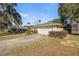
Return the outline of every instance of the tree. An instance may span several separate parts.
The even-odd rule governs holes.
[[[61,22],[60,19],[55,19],[52,21],[50,22],[56,23],[60,23]]]
[[[41,23],[41,20],[39,18],[38,22]]]
[[[79,4],[73,3],[75,4],[71,3],[62,3],[58,5],[60,6],[59,7],[58,11],[62,24],[66,26],[65,27],[69,32],[70,34],[71,28],[73,21],[78,22],[79,22]]]
[[[73,3],[75,4],[71,3],[62,3],[58,5],[60,6],[59,7],[58,12],[60,17],[63,24],[65,24],[67,19],[72,20],[77,22],[79,17],[79,4]]]
[[[28,25],[30,25],[30,22],[27,22]]]
[[[21,25],[22,23],[21,19],[21,15],[17,12],[15,7],[18,5],[15,3],[0,3],[0,28],[9,28],[13,26],[14,25]]]

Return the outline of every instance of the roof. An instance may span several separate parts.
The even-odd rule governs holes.
[[[34,27],[41,28],[47,28],[58,27],[62,27],[64,26],[59,23],[55,23],[49,22],[48,23],[38,24],[39,25],[34,25]]]
[[[28,27],[26,26],[21,26],[18,28],[23,29],[28,29]]]
[[[56,23],[48,22],[46,23],[39,24],[37,25],[25,26],[20,26],[20,29],[28,29],[29,27],[32,28],[50,28],[54,27],[63,28],[63,25],[59,23]]]

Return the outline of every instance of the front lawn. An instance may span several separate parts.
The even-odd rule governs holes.
[[[13,34],[9,33],[10,34],[6,33],[5,34],[1,34],[0,36],[0,40],[4,40],[13,39],[25,36],[27,35],[24,33]]]

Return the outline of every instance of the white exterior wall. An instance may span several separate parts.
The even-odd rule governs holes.
[[[53,27],[53,31],[58,31],[56,32],[60,31],[63,31],[63,28],[61,28]]]
[[[49,31],[52,31],[52,28],[37,28],[38,34],[47,35],[49,34]]]
[[[63,28],[58,28],[55,27],[51,28],[37,28],[38,34],[47,35],[49,34],[49,31],[54,31],[58,32],[59,31],[63,31]]]

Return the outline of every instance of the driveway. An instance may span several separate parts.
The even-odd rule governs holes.
[[[37,34],[33,34],[33,35],[26,36],[15,38],[17,39],[12,39],[0,41],[0,55],[4,55],[10,51],[11,49],[20,48],[20,47],[26,45],[24,46],[31,44],[36,41],[41,40],[41,38],[45,37],[42,35]],[[6,39],[6,38],[5,37],[5,39]]]

